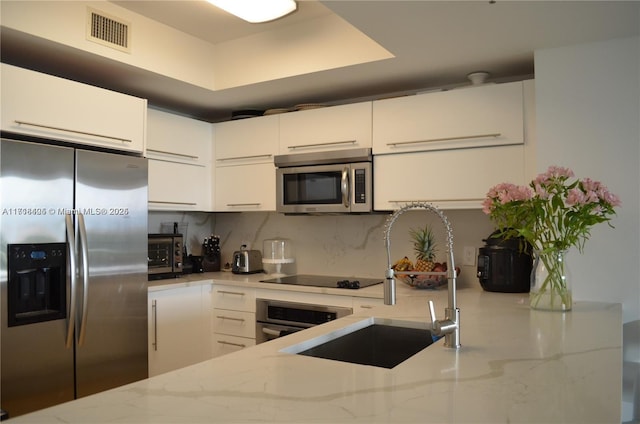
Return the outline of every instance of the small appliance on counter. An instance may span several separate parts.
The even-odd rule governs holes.
[[[240,250],[233,253],[232,273],[237,274],[250,274],[263,272],[262,263],[262,256],[260,251],[256,250],[247,250],[246,245],[242,245]]]
[[[201,256],[195,256],[190,254],[187,261],[191,264],[192,273],[202,273],[204,272],[203,261],[203,257]]]
[[[175,278],[183,273],[183,236],[180,234],[172,234],[156,233],[154,234],[148,234],[148,248],[147,252],[148,264],[148,280],[153,280],[171,278]]]
[[[295,262],[292,252],[292,244],[290,240],[282,239],[268,239],[263,241],[263,252],[262,263],[264,266],[264,271],[274,277],[284,276],[287,274],[282,272],[282,266],[285,264],[291,264]]]
[[[513,238],[507,239],[500,237],[496,237],[497,230],[484,240],[485,246],[479,249],[477,269],[477,276],[481,285],[484,290],[492,292],[515,293],[524,293],[530,291],[530,277],[532,266],[531,246],[520,238]]]
[[[220,240],[220,236],[212,235],[204,240],[202,247],[202,258],[201,267],[204,272],[216,272],[221,270],[221,259]]]

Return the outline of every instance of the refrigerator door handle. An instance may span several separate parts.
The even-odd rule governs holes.
[[[70,291],[68,312],[67,325],[67,332],[65,344],[67,348],[71,348],[73,344],[76,310],[76,285],[77,267],[76,261],[74,225],[70,214],[65,215],[65,219],[67,238],[67,243],[69,255],[69,264],[70,270],[69,274],[70,278]]]
[[[81,250],[82,260],[82,269],[83,289],[82,312],[78,341],[78,346],[83,346],[84,342],[86,330],[88,309],[89,283],[89,269],[88,250],[86,229],[83,214],[78,214],[78,224],[79,242]]]

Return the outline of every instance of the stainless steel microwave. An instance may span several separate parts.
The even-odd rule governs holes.
[[[372,211],[372,154],[370,148],[363,148],[336,151],[275,156],[274,161],[277,168],[276,173],[276,211],[283,213],[305,213],[310,214],[319,213],[367,213]]]

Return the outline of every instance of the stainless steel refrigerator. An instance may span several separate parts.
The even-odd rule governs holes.
[[[0,407],[12,417],[142,379],[147,377],[147,165],[145,158],[57,145],[11,140],[4,133],[0,145],[0,256],[1,372]]]

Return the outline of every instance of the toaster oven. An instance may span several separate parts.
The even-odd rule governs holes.
[[[167,278],[174,278],[182,274],[183,268],[183,248],[184,250],[183,237],[181,234],[148,234],[148,279],[151,280]]]

